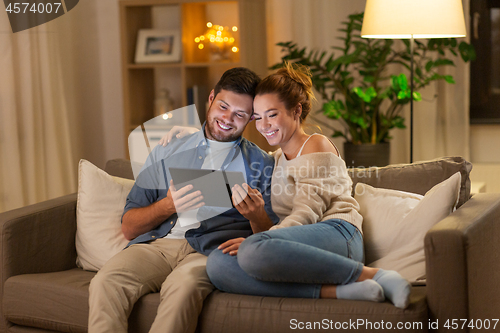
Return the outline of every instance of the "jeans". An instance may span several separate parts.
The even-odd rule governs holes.
[[[363,268],[364,254],[362,235],[358,229],[348,222],[338,219],[332,219],[314,224],[290,227],[255,234],[249,237],[240,245],[237,256],[224,255],[221,250],[215,250],[209,255],[207,263],[207,273],[214,286],[220,290],[227,292],[263,296],[313,298],[319,298],[322,284],[342,285],[355,282],[359,277]]]

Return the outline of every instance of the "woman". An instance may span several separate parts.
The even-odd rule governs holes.
[[[275,154],[275,167],[273,172],[271,199],[273,210],[280,218],[280,223],[274,226],[265,212],[261,193],[245,184],[233,188],[233,201],[238,211],[250,221],[254,234],[246,239],[240,238],[227,241],[209,255],[207,265],[207,272],[213,284],[219,289],[227,292],[266,296],[317,298],[332,298],[379,301],[389,298],[397,307],[406,308],[409,302],[410,286],[398,273],[364,266],[363,243],[361,232],[362,216],[358,213],[359,205],[351,195],[352,182],[347,173],[345,162],[341,159],[335,146],[323,135],[307,135],[303,129],[303,124],[311,109],[311,103],[314,99],[310,74],[306,68],[287,65],[261,81],[257,89],[254,101],[254,115],[257,130],[266,138],[269,144],[280,147]]]

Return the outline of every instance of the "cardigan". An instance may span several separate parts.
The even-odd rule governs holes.
[[[271,203],[274,211],[281,221],[270,229],[274,229],[292,226],[311,224],[331,219],[343,219],[356,227],[362,233],[362,217],[359,212],[359,204],[352,196],[352,181],[347,172],[346,164],[341,158],[330,152],[319,152],[302,155],[288,161],[280,149],[274,154],[275,164],[271,185]]]

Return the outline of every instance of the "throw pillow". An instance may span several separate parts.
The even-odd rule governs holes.
[[[86,270],[97,271],[114,255],[123,249],[128,242],[121,232],[121,219],[127,196],[134,184],[133,180],[115,177],[111,176],[88,161],[82,159],[79,163],[79,177],[77,207],[77,226],[76,237],[77,265]]]
[[[360,212],[364,219],[363,224],[366,262],[369,266],[398,271],[403,277],[413,282],[425,276],[424,237],[428,230],[455,210],[459,199],[461,176],[459,171],[446,180],[434,186],[423,196],[416,194],[394,190],[380,189],[361,183],[356,184],[355,197],[360,206]]]

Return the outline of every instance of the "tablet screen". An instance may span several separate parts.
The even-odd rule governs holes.
[[[204,198],[205,206],[225,207],[230,208],[234,207],[231,198],[231,188],[236,184],[242,185],[246,181],[242,172],[227,171],[204,169],[196,169],[178,168],[170,167],[169,169],[175,188],[179,189],[190,184],[193,185],[193,189],[188,193],[200,190]]]

